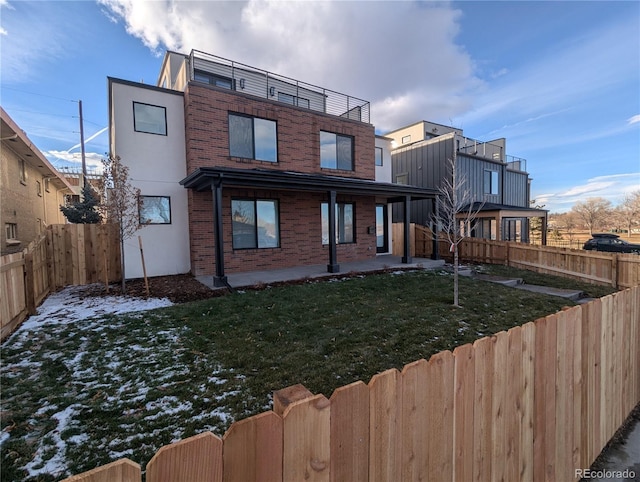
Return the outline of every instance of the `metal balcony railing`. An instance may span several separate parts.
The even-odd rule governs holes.
[[[263,98],[333,115],[363,122],[370,123],[370,102],[343,94],[237,62],[193,49],[190,54],[189,77],[191,81],[202,82],[257,96]]]

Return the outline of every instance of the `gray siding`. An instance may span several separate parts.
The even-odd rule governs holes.
[[[505,175],[504,204],[521,207],[530,207],[528,196],[528,174],[524,172],[517,172],[505,170]]]

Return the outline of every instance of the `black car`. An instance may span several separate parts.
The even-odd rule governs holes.
[[[634,244],[618,238],[620,237],[614,234],[605,233],[601,234],[593,234],[591,239],[586,242],[583,247],[584,250],[593,250],[606,252],[629,253],[633,253],[640,254],[640,244]]]

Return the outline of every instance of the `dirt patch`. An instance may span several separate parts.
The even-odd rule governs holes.
[[[180,275],[162,276],[148,278],[149,290],[149,297],[156,298],[166,298],[175,303],[181,303],[206,299],[226,294],[227,290],[213,290],[198,281],[196,278],[189,274],[184,274]],[[109,285],[108,293],[104,285],[93,285],[87,288],[85,295],[90,296],[121,295],[122,292],[120,283]],[[125,287],[127,296],[142,298],[147,297],[144,279],[137,279],[127,280]]]

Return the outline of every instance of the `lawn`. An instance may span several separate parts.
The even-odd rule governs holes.
[[[161,446],[208,429],[221,436],[232,422],[271,408],[271,392],[299,382],[315,393],[330,395],[334,389],[357,380],[368,381],[375,373],[408,363],[558,311],[572,302],[463,277],[460,288],[462,308],[452,308],[452,275],[442,271],[417,271],[354,277],[235,293],[228,296],[145,311],[122,314],[90,312],[74,318],[70,300],[63,300],[61,311],[32,320],[2,346],[1,480],[57,480],[125,456],[144,465]],[[60,294],[78,299],[83,294],[77,289]],[[572,281],[562,279],[563,287],[585,287]],[[599,297],[612,289],[590,293]],[[107,301],[99,297],[97,304],[107,306]],[[545,277],[549,284],[560,281]]]

